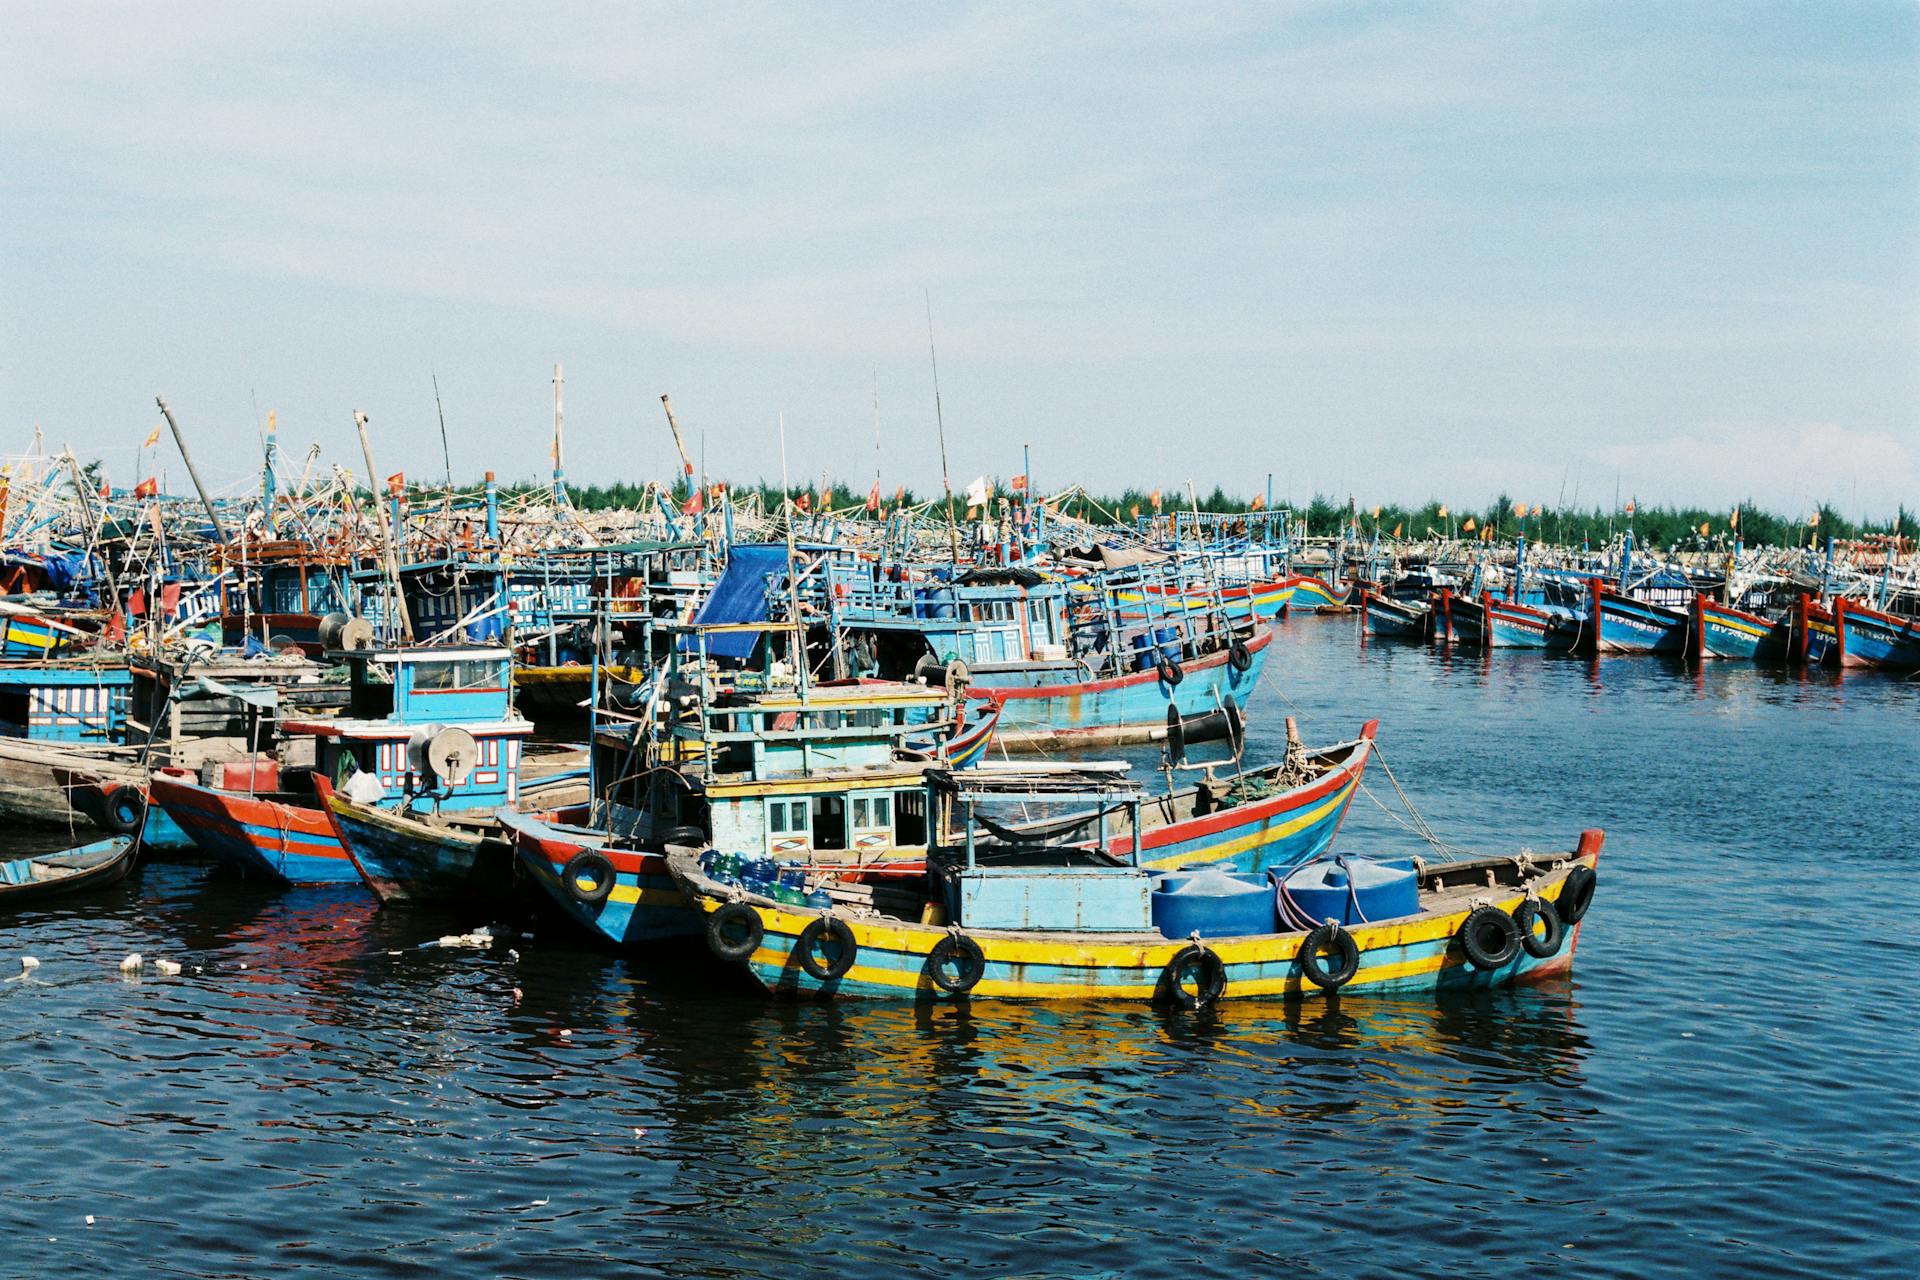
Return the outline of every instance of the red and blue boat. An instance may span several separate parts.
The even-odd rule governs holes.
[[[1833,653],[1840,666],[1878,668],[1900,671],[1920,670],[1920,617],[1898,615],[1837,594],[1831,601],[1831,617],[1836,636]]]

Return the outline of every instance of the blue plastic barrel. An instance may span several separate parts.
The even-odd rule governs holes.
[[[1252,877],[1212,870],[1166,875],[1156,885],[1149,901],[1154,927],[1167,938],[1186,938],[1197,932],[1201,937],[1233,937],[1274,933],[1275,929],[1274,900],[1265,884]]]
[[[1152,669],[1156,663],[1156,657],[1152,647],[1154,638],[1145,633],[1133,635],[1131,642],[1134,653],[1134,670],[1141,671]]]
[[[1181,657],[1181,641],[1179,627],[1169,625],[1156,628],[1154,634],[1160,653],[1168,661],[1178,663]]]

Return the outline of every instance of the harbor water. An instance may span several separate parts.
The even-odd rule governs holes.
[[[1390,768],[1435,833],[1462,848],[1563,850],[1587,826],[1607,829],[1597,893],[1570,981],[1473,998],[1226,1003],[1203,1017],[1105,1005],[774,1004],[729,985],[695,952],[631,959],[579,947],[557,930],[487,949],[424,945],[487,921],[377,905],[359,889],[274,891],[182,863],[149,864],[124,884],[0,920],[0,974],[39,958],[32,977],[0,985],[0,1276],[898,1276],[1911,1275],[1916,1266],[1920,949],[1920,680],[1645,660],[1443,652],[1358,638],[1354,618],[1283,622],[1254,705],[1251,758],[1279,755],[1289,712],[1316,745],[1382,720],[1370,794],[1397,806]],[[1363,795],[1338,844],[1347,851],[1438,855]],[[122,979],[117,963],[131,951],[183,962],[180,976]]]

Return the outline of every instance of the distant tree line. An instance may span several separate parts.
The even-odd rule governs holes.
[[[1733,507],[1623,505],[1619,510],[1523,503],[1504,493],[1482,508],[1431,501],[1417,505],[1352,503],[1317,493],[1303,506],[1292,506],[1296,528],[1309,536],[1331,536],[1356,523],[1362,536],[1422,540],[1437,536],[1507,540],[1519,535],[1558,545],[1608,543],[1630,526],[1641,545],[1681,548],[1728,543],[1736,531]],[[1804,513],[1782,514],[1745,502],[1737,508],[1737,533],[1747,546],[1817,546],[1830,536],[1845,539],[1896,532],[1912,539],[1920,529],[1920,516],[1902,504],[1893,520],[1855,521],[1825,502]],[[1111,494],[1076,494],[1063,504],[1066,514],[1100,523],[1125,523],[1178,510],[1239,514],[1262,510],[1262,498],[1231,496],[1218,486],[1189,498],[1185,484],[1134,488]],[[817,481],[796,485],[790,493],[810,511],[856,512],[866,507],[872,489],[833,480],[823,491]],[[634,507],[644,499],[647,486],[616,481],[605,485],[568,485],[571,500],[584,510]],[[738,498],[755,493],[766,510],[777,509],[784,495],[778,485],[721,482]],[[929,500],[911,489],[882,489],[879,504],[884,511]],[[502,496],[545,494],[548,484],[525,483],[502,487]],[[670,500],[683,506],[692,492],[684,480],[672,487]],[[1003,480],[992,487],[993,501],[1020,498]],[[963,488],[955,488],[955,515],[964,515],[968,506]],[[931,498],[943,506],[944,493]]]

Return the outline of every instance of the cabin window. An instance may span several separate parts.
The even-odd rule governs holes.
[[[491,691],[505,688],[499,663],[491,660],[454,660],[437,662],[413,662],[413,688],[417,691]]]
[[[768,828],[770,835],[793,834],[804,835],[808,829],[808,805],[806,800],[794,800],[776,799],[768,801]]]

